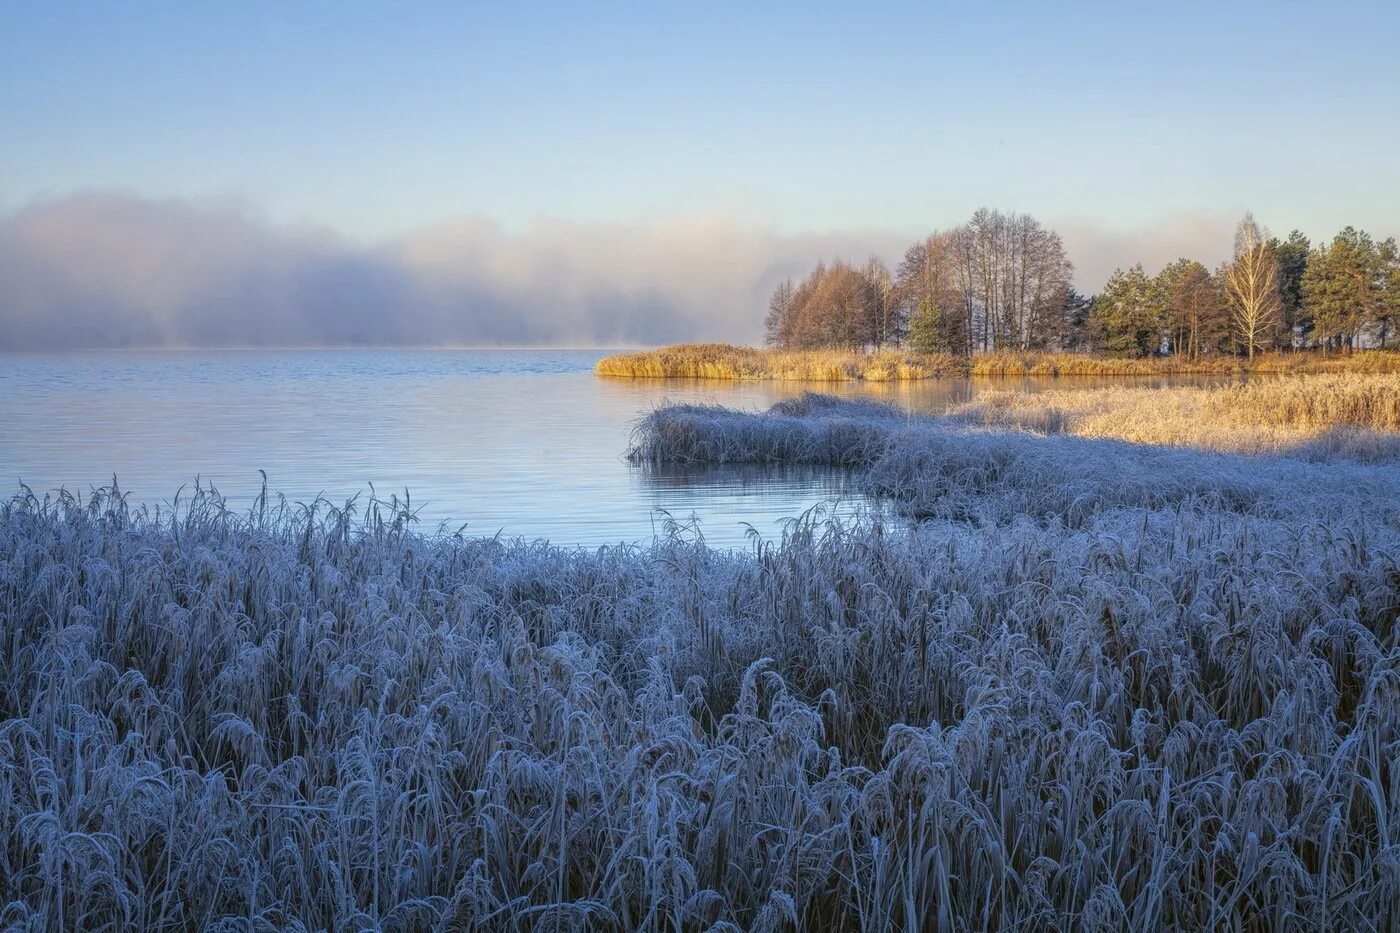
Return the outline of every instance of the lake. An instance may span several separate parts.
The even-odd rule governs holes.
[[[0,355],[0,489],[8,495],[22,481],[39,492],[106,485],[114,474],[135,502],[166,502],[197,477],[212,482],[239,507],[251,501],[266,470],[272,490],[305,502],[321,493],[337,503],[373,485],[380,497],[408,489],[424,529],[465,524],[467,533],[549,539],[558,544],[591,546],[649,539],[668,515],[683,522],[695,517],[707,542],[722,547],[745,545],[747,527],[775,537],[786,520],[824,502],[844,514],[866,502],[839,470],[728,467],[656,469],[629,465],[623,457],[634,421],[662,401],[694,401],[758,409],[807,389],[884,398],[916,411],[938,412],[988,387],[1038,390],[1054,380],[943,380],[888,384],[733,383],[708,381],[619,380],[595,376],[591,368],[606,350],[406,350],[144,351]],[[1059,380],[1058,384],[1092,385],[1085,380]]]

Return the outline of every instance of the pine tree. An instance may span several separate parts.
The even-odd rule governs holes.
[[[1364,328],[1376,315],[1383,289],[1380,255],[1370,236],[1349,226],[1339,233],[1330,244],[1313,251],[1303,278],[1303,295],[1317,334],[1330,344],[1353,349]]]
[[[1145,273],[1140,263],[1127,270],[1118,269],[1105,285],[1103,292],[1095,298],[1092,314],[1104,331],[1106,347],[1109,353],[1123,356],[1144,357],[1155,353],[1161,348],[1164,325],[1164,308],[1156,282]]]
[[[1061,324],[1058,336],[1058,343],[1061,349],[1076,352],[1094,352],[1102,349],[1103,338],[1102,329],[1092,315],[1094,299],[1071,289],[1067,292],[1061,316]]]
[[[1400,248],[1393,237],[1378,244],[1377,253],[1379,268],[1379,293],[1376,311],[1373,315],[1373,326],[1381,349],[1386,348],[1396,320],[1400,315]]]
[[[1300,232],[1294,229],[1286,240],[1270,239],[1270,247],[1278,263],[1278,274],[1282,321],[1281,341],[1285,346],[1294,347],[1306,343],[1312,328],[1312,321],[1308,315],[1302,292],[1302,280],[1306,270],[1310,249],[1309,239]]]

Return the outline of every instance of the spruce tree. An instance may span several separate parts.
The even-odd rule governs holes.
[[[951,352],[952,348],[947,345],[944,315],[936,303],[930,297],[922,297],[909,319],[907,343],[911,350],[922,353]]]

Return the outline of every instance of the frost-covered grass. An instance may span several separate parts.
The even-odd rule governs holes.
[[[1373,350],[1344,355],[1327,355],[1311,352],[1262,354],[1253,360],[1221,355],[1191,359],[1176,356],[1140,359],[1113,358],[1088,354],[1036,352],[992,352],[968,357],[897,350],[867,352],[834,350],[778,350],[720,344],[686,344],[612,355],[599,361],[595,370],[601,375],[626,377],[737,380],[767,379],[824,382],[885,382],[957,377],[1157,376],[1175,374],[1303,373],[1308,372],[1400,373],[1400,352]]]
[[[1208,387],[1146,388],[1122,387],[1025,393],[987,392],[955,410],[952,416],[966,423],[1090,437],[1109,437],[1138,443],[1180,445],[1238,452],[1289,451],[1314,459],[1348,458],[1370,460],[1400,459],[1400,377],[1389,375],[1338,374],[1263,379],[1235,385]]]
[[[1304,516],[1363,498],[1391,509],[1400,505],[1400,463],[1363,465],[1346,461],[1344,449],[1332,449],[1333,462],[1306,465],[1284,457],[1242,457],[1068,436],[1031,437],[1022,432],[968,427],[966,410],[954,418],[912,417],[896,407],[809,393],[760,413],[697,405],[670,405],[658,409],[639,422],[629,454],[635,462],[797,463],[826,464],[856,468],[870,492],[894,499],[913,515],[987,523],[1027,516],[1077,524],[1108,508],[1159,508],[1198,503],[1215,509],[1279,517]],[[1305,452],[1315,460],[1329,453],[1324,446],[1312,446]],[[1023,405],[1030,412],[1039,411],[1034,394]]]
[[[42,500],[25,493],[0,506],[0,923],[29,929],[119,927],[822,929],[1384,929],[1400,890],[1400,467],[1221,455],[1061,436],[1040,438],[912,419],[884,406],[808,396],[759,415],[691,407],[662,409],[639,428],[640,458],[847,463],[928,522],[827,525],[811,516],[747,553],[715,552],[681,531],[648,546],[588,550],[413,532],[405,506],[268,505],[235,514],[210,490],[161,512],[132,509],[116,490]]]

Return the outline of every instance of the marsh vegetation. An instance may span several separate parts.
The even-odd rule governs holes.
[[[294,504],[266,497],[238,512],[207,486],[165,508],[136,508],[115,485],[87,496],[18,494],[0,507],[0,923],[7,927],[875,929],[1381,928],[1400,893],[1400,464],[1317,448],[1301,460],[1293,434],[1243,455],[1075,436],[1104,409],[1155,410],[1130,394],[1043,399],[1052,431],[1024,403],[997,402],[935,419],[872,403],[809,395],[758,414],[704,406],[666,406],[640,422],[630,454],[638,463],[813,462],[844,465],[902,512],[833,524],[812,513],[741,553],[709,549],[692,529],[672,527],[653,544],[588,550],[417,531],[404,501]],[[1393,397],[1361,376],[1289,388],[1278,382],[1166,404],[1158,410],[1295,427],[1337,421],[1380,434],[1395,430]]]
[[[1246,374],[1363,373],[1400,374],[1400,352],[1374,350],[1345,355],[1326,355],[1318,352],[1258,354],[1253,360],[1221,355],[1195,358],[1173,356],[1134,358],[1058,352],[991,352],[970,356],[888,349],[875,351],[762,349],[724,344],[689,344],[609,355],[596,363],[598,375],[635,378],[677,378],[730,380],[780,380],[818,382],[882,382],[966,377],[1155,376],[1194,374],[1229,376]]]
[[[1348,458],[1378,461],[1400,459],[1400,377],[1351,373],[1262,380],[1216,386],[1161,388],[1122,387],[1048,391],[1034,396],[1002,390],[985,392],[949,413],[953,419],[984,426],[1020,428],[1043,434],[1067,433],[1083,437],[1105,437],[1145,444],[1167,444],[1235,452],[1286,451],[1312,459]]]

